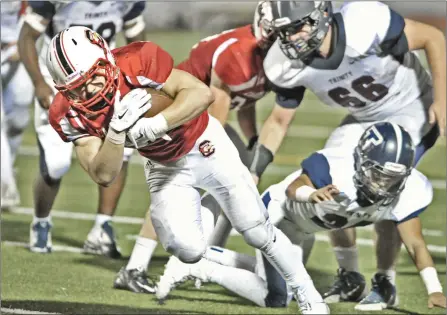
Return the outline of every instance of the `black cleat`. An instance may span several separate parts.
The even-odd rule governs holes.
[[[338,268],[337,273],[336,280],[328,291],[323,294],[323,298],[326,303],[351,302],[357,302],[366,296],[367,288],[365,278],[362,274],[352,271],[347,271],[343,268]]]
[[[127,270],[123,266],[118,273],[115,279],[114,284],[114,288],[123,290],[127,290],[135,293],[139,293],[154,294],[155,292],[155,286],[154,282],[149,279],[145,271],[137,269]]]

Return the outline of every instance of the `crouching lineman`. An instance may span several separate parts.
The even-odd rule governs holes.
[[[433,193],[431,184],[424,175],[412,167],[415,156],[415,148],[408,132],[396,124],[382,121],[371,126],[363,133],[354,153],[334,148],[327,148],[314,153],[302,162],[302,169],[295,172],[279,183],[271,186],[263,193],[262,198],[271,218],[279,218],[277,225],[295,244],[299,244],[311,234],[321,231],[329,231],[343,228],[368,225],[384,220],[394,220],[401,237],[420,274],[428,293],[428,307],[446,307],[446,298],[442,292],[442,287],[422,234],[421,222],[418,216],[431,202]],[[224,249],[212,248],[221,254],[220,263],[202,261],[197,264],[187,266],[188,276],[199,278],[203,282],[212,282],[217,283],[260,306],[286,306],[290,300],[286,284],[267,260],[258,260],[257,273],[243,269],[226,266],[227,261],[244,261],[247,266],[247,256]],[[382,299],[380,309],[397,304],[397,297],[394,287],[389,287],[380,292],[389,303]],[[355,279],[351,294],[361,296],[366,286],[356,286],[359,279]],[[371,310],[370,305],[365,309],[361,303],[354,308],[358,311]],[[378,282],[383,275],[376,274],[372,280],[373,285]],[[265,277],[259,270],[262,261]]]
[[[137,42],[111,51],[104,39],[100,35],[85,27],[72,26],[55,35],[49,45],[46,64],[59,92],[55,97],[50,107],[49,122],[65,142],[73,142],[79,162],[95,182],[104,186],[110,185],[119,173],[123,162],[124,147],[137,148],[140,154],[146,158],[145,173],[151,196],[151,218],[156,234],[164,248],[185,263],[195,263],[202,259],[213,261],[215,254],[207,245],[203,235],[199,188],[209,191],[218,201],[231,223],[249,245],[261,250],[286,280],[298,302],[300,310],[305,314],[328,314],[329,310],[301,262],[293,262],[293,245],[282,232],[272,225],[249,171],[243,164],[236,149],[217,120],[209,115],[206,110],[214,100],[211,90],[204,84],[186,72],[173,68],[173,58],[153,42]],[[154,117],[143,117],[151,108],[151,96],[144,87],[160,90],[172,97],[173,102]],[[171,288],[165,288],[167,294]]]

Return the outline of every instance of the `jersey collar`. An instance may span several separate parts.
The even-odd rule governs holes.
[[[342,61],[345,54],[346,46],[346,36],[343,18],[340,13],[336,13],[333,17],[333,23],[332,25],[333,29],[331,41],[331,53],[328,58],[314,57],[308,66],[318,69],[327,70],[333,70],[337,69],[340,65]]]

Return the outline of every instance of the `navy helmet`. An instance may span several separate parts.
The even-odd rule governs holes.
[[[281,49],[289,59],[298,59],[305,60],[312,56],[321,45],[328,31],[332,21],[333,11],[331,1],[271,1],[271,7],[273,20],[272,23],[272,28],[278,35],[280,42],[279,42]],[[309,26],[310,30],[306,38],[300,38],[292,40],[291,36],[301,31],[302,27],[306,25]]]
[[[415,156],[415,147],[408,132],[400,126],[394,123],[386,122],[380,122],[371,126],[363,133],[354,153],[355,167],[354,183],[361,196],[371,203],[375,203],[380,201],[387,202],[391,202],[404,189],[406,181],[412,170]]]

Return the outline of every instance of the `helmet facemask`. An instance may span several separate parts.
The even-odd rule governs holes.
[[[267,0],[259,2],[255,11],[253,26],[253,31],[258,42],[258,46],[262,49],[267,50],[273,44],[276,39],[276,35],[272,27],[272,22],[273,18],[271,9],[270,4]]]
[[[408,168],[404,165],[391,162],[386,162],[382,167],[379,163],[367,158],[365,154],[362,154],[361,148],[357,147],[354,154],[355,162],[355,166],[354,185],[364,198],[368,200],[371,203],[376,203],[380,202],[384,205],[391,203],[402,191],[405,187],[406,180],[411,173],[412,168]]]
[[[299,59],[304,61],[314,54],[321,45],[329,30],[332,19],[332,6],[330,2],[326,1],[322,1],[312,13],[302,19],[281,26],[277,25],[273,21],[273,28],[280,39],[280,46],[285,55],[290,59],[294,60]],[[306,38],[291,39],[292,36],[302,31],[304,26],[308,26],[309,30],[308,35]]]

